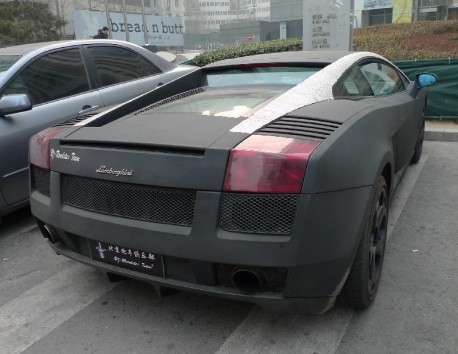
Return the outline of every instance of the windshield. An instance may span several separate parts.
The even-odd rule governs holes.
[[[297,85],[321,69],[320,67],[267,66],[265,66],[259,67],[237,68],[229,70],[224,70],[207,73],[204,79],[204,85],[211,87],[218,87],[236,85]]]
[[[288,87],[284,87],[281,89],[248,90],[210,90],[175,101],[159,107],[154,111],[161,112],[199,113],[206,116],[219,116],[235,118],[242,117],[248,117],[261,105],[265,104],[271,99],[284,92]]]
[[[0,73],[1,73],[7,70],[18,60],[19,60],[20,56],[16,55],[0,55]]]

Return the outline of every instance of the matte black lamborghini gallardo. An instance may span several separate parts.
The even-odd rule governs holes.
[[[214,63],[106,112],[90,118],[80,117],[48,129],[33,137],[30,144],[31,182],[31,207],[43,234],[57,253],[104,270],[112,280],[120,275],[151,282],[159,292],[164,288],[175,288],[252,302],[269,309],[296,312],[321,313],[331,308],[339,295],[351,307],[365,308],[373,301],[380,281],[387,233],[389,203],[407,165],[420,159],[423,140],[426,93],[423,87],[434,84],[435,76],[421,73],[414,83],[388,61],[372,53],[314,52],[290,52],[246,57]]]

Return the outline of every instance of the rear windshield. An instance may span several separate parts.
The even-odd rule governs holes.
[[[214,90],[210,89],[201,93],[189,96],[158,107],[154,112],[165,112],[195,113],[207,116],[219,116],[235,118],[242,117],[249,117],[252,113],[270,100],[284,92],[288,87],[284,86],[280,89],[265,89],[260,90],[232,89]]]
[[[284,66],[268,66],[264,67],[259,67],[236,68],[229,70],[224,70],[207,73],[204,78],[203,84],[210,87],[217,87],[237,85],[297,85],[321,69],[320,67],[306,67]]]
[[[10,68],[18,59],[19,61],[20,56],[12,55],[0,55],[0,72],[3,72]]]

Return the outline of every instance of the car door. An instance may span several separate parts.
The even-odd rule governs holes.
[[[416,97],[412,97],[409,93],[408,88],[408,83],[396,69],[387,63],[379,61],[365,63],[359,67],[361,71],[367,79],[375,97],[382,100],[388,114],[385,119],[391,119],[393,130],[393,141],[396,148],[395,172],[399,171],[410,162],[416,144],[419,128],[419,121],[421,117],[421,106],[417,101]]]
[[[105,105],[107,106],[124,102],[143,93],[153,89],[169,81],[174,74],[170,72],[164,73],[150,61],[135,51],[117,46],[101,46],[91,45],[86,48],[93,71],[97,79],[100,92]]]
[[[2,193],[8,205],[12,205],[28,199],[28,144],[31,136],[43,129],[77,115],[81,112],[103,105],[100,93],[95,89],[91,90],[91,87],[79,47],[73,47],[45,54],[35,59],[22,68],[18,72],[0,91],[0,97],[5,95],[18,93],[27,94],[34,107],[29,111],[9,115],[0,118],[0,154],[1,158],[0,171],[1,180],[0,184]]]

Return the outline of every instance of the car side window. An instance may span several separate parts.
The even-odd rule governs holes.
[[[137,79],[161,73],[159,69],[148,60],[137,53],[123,48],[111,46],[89,46],[88,50],[92,58],[96,70],[101,82],[102,87]]]
[[[367,79],[358,66],[352,66],[343,76],[333,87],[333,92],[334,96],[340,97],[357,96],[373,96],[374,94],[370,85]]]
[[[89,83],[84,64],[79,49],[74,48],[52,53],[42,56],[23,69],[19,74],[5,89],[4,94],[27,94],[33,105],[40,104],[63,98],[85,92],[90,89]]]
[[[390,66],[380,62],[375,62],[367,64],[361,66],[361,70],[365,76],[371,87],[373,91],[375,96],[391,95],[392,94],[404,91],[406,88],[404,82],[399,73],[395,69]]]

